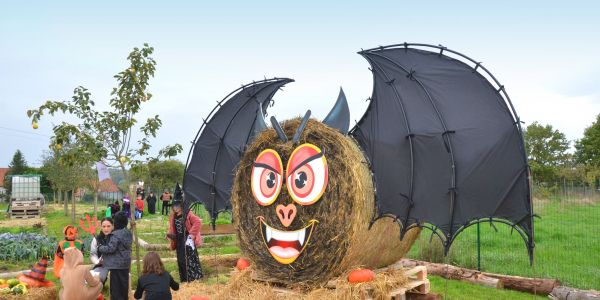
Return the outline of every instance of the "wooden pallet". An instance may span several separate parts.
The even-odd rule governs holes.
[[[42,211],[38,208],[19,209],[11,208],[10,215],[11,218],[22,219],[33,218],[40,217]]]
[[[407,293],[424,294],[428,294],[430,291],[430,283],[427,277],[427,271],[426,267],[422,266],[418,266],[412,268],[405,271],[405,275],[409,278],[409,282],[405,286],[392,290],[390,294],[391,299],[398,300],[406,300]]]

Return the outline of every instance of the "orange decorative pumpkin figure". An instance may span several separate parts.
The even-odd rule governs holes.
[[[83,242],[77,239],[77,228],[72,225],[65,226],[63,231],[65,239],[59,242],[55,253],[54,260],[54,269],[53,271],[56,278],[60,278],[60,272],[62,269],[64,262],[63,255],[64,257],[64,251],[69,248],[75,247],[83,251]]]
[[[26,271],[16,277],[18,280],[25,283],[29,287],[54,287],[54,282],[50,281],[45,278],[47,266],[48,266],[48,257],[44,255],[37,263],[32,266],[31,271]]]

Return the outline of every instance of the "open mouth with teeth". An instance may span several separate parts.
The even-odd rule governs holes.
[[[261,229],[263,240],[268,249],[270,254],[281,264],[289,264],[295,261],[305,248],[310,238],[315,225],[319,221],[315,220],[310,220],[308,225],[301,229],[293,231],[284,231],[275,229],[266,224],[263,217],[258,217]]]

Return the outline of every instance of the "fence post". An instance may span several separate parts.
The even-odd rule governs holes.
[[[481,267],[480,262],[481,258],[480,253],[480,224],[478,221],[477,226],[477,257],[478,267],[478,271],[481,271]]]

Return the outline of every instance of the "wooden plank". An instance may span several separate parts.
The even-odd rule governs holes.
[[[38,207],[38,209],[41,205],[41,201],[37,200],[32,200],[30,201],[12,201],[11,206],[12,207]]]
[[[19,213],[34,212],[39,213],[40,211],[40,209],[38,208],[31,208],[27,209],[11,209],[10,212],[13,213]]]
[[[40,218],[40,216],[38,215],[12,215],[11,218],[16,219],[27,219],[36,218]]]
[[[11,211],[10,214],[12,216],[18,216],[31,215],[35,215],[39,216],[40,215],[40,211],[26,210],[28,211]]]

